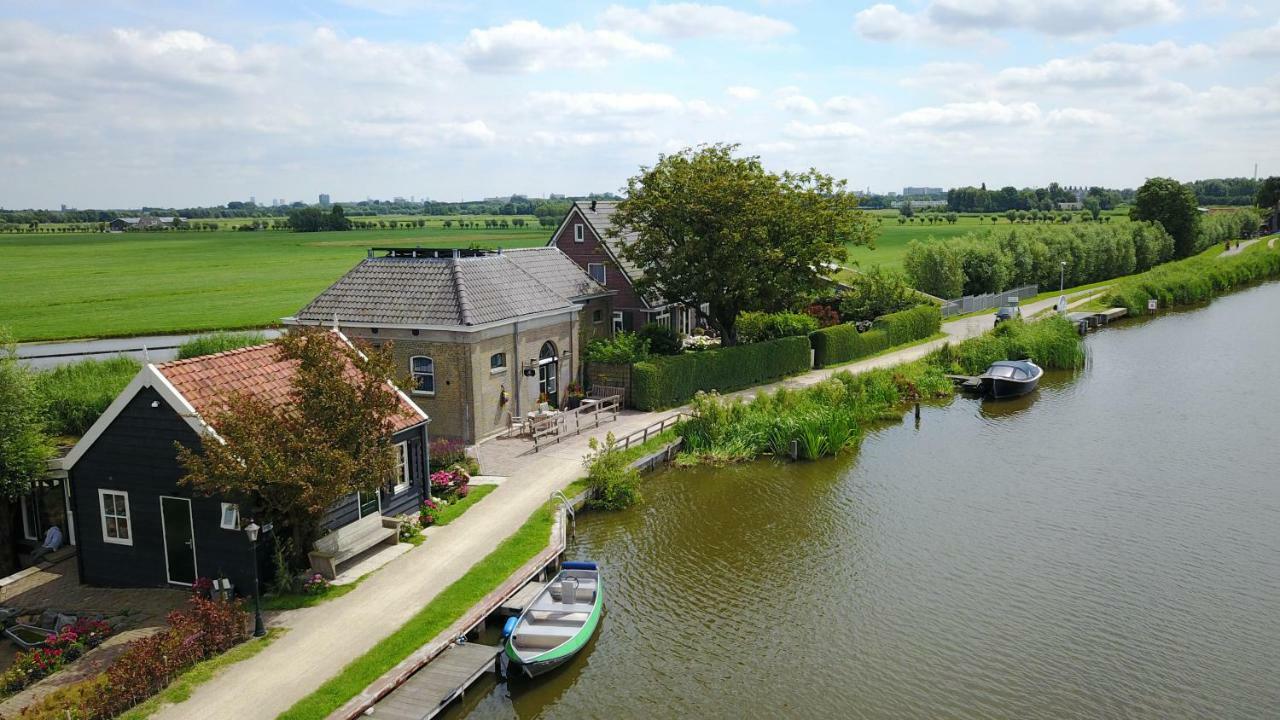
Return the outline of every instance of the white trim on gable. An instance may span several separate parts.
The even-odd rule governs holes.
[[[153,364],[148,364],[140,371],[61,461],[61,467],[68,471],[84,455],[143,388],[153,388],[169,406],[200,436],[209,436],[220,442],[225,442],[199,415],[186,399],[180,394]]]

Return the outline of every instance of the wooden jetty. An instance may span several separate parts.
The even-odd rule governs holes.
[[[474,643],[463,643],[449,646],[426,666],[377,702],[366,714],[374,718],[389,720],[427,720],[435,716],[454,700],[463,695],[466,689],[486,672],[494,670],[501,647]]]
[[[536,597],[545,587],[547,583],[531,581],[501,604],[498,611],[505,615],[519,615]]]
[[[1100,312],[1072,312],[1066,314],[1067,319],[1076,325],[1081,335],[1105,325],[1114,320],[1125,316],[1128,311],[1124,308],[1111,308]]]

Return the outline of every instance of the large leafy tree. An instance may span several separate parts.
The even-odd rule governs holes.
[[[846,258],[845,246],[870,243],[874,222],[857,209],[858,199],[845,189],[845,183],[815,170],[777,175],[765,170],[757,157],[735,157],[736,145],[715,144],[665,155],[627,182],[628,197],[619,204],[611,233],[635,230],[636,238],[622,252],[645,271],[639,289],[694,307],[708,305],[708,322],[722,334],[724,344],[736,343],[736,319],[743,310],[779,311],[801,306],[823,291],[830,265]]]
[[[35,390],[34,381],[30,371],[19,364],[12,340],[7,331],[0,327],[0,575],[6,575],[16,568],[16,550],[8,540],[13,536],[11,525],[13,516],[11,504],[29,491],[44,474],[53,450],[52,442],[45,431],[41,401]]]
[[[1197,199],[1192,189],[1173,178],[1150,178],[1137,190],[1134,207],[1130,211],[1131,219],[1159,222],[1174,239],[1175,257],[1184,258],[1194,253],[1200,221]]]
[[[907,251],[903,262],[905,271],[913,286],[917,289],[940,298],[947,299],[961,297],[965,287],[964,256],[953,244],[942,242],[922,242],[912,239],[908,244]]]
[[[279,406],[253,395],[233,394],[225,398],[225,409],[210,421],[224,442],[207,439],[198,448],[178,447],[179,459],[186,471],[183,482],[202,494],[245,498],[263,518],[288,527],[299,560],[315,536],[321,515],[336,502],[355,491],[373,492],[393,479],[396,465],[391,443],[393,417],[400,411],[399,399],[386,383],[394,368],[388,349],[363,348],[360,353],[320,329],[292,332],[275,341],[283,357],[298,362],[291,382],[292,402]]]
[[[1260,185],[1255,198],[1256,205],[1261,208],[1268,210],[1275,209],[1280,202],[1280,176],[1272,176],[1265,179]]]

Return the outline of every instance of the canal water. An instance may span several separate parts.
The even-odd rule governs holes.
[[[1007,404],[963,399],[924,409],[918,428],[912,417],[869,433],[858,452],[833,461],[665,471],[644,480],[645,502],[627,512],[581,516],[573,556],[602,561],[607,583],[606,616],[594,644],[571,665],[536,682],[479,686],[451,716],[475,718],[1100,718],[1280,718],[1280,315],[1280,282],[1218,299],[1205,308],[1122,325],[1089,336],[1086,369],[1049,376],[1037,395]]]

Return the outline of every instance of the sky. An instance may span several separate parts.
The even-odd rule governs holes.
[[[1146,177],[1207,178],[1280,174],[1280,2],[1141,0],[899,0],[871,3],[765,0],[729,4],[585,2],[563,3],[354,0],[170,3],[127,0],[0,2],[0,207],[185,207],[248,199],[316,202],[319,192],[341,201],[399,196],[451,201],[503,195],[618,191],[638,169],[682,148],[713,142],[734,142],[775,170],[817,168],[873,192],[901,191],[903,186],[1099,185],[1136,188]]]

